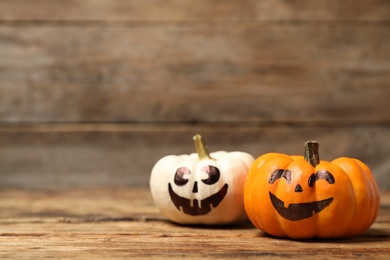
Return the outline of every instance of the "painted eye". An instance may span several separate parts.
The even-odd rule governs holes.
[[[268,182],[271,184],[272,184],[277,180],[282,177],[286,179],[287,183],[290,183],[291,181],[291,171],[289,170],[277,169],[272,173]]]
[[[333,184],[335,183],[335,179],[333,175],[329,172],[325,170],[319,170],[318,172],[317,170],[316,176],[316,180],[322,179],[326,180],[329,184]]]
[[[210,165],[211,166],[206,166],[202,168],[202,171],[207,173],[208,174],[208,178],[204,179],[202,179],[202,182],[208,185],[210,185],[214,184],[219,180],[220,176],[220,172],[218,168]]]
[[[309,187],[313,187],[316,181],[316,176],[317,175],[313,174],[309,177],[308,183]]]
[[[291,171],[289,170],[285,170],[281,176],[282,177],[286,179],[288,184],[289,183],[291,182]]]
[[[326,181],[330,184],[334,184],[335,182],[334,176],[329,172],[325,170],[320,170],[315,174],[313,173],[309,178],[308,182],[309,186],[309,187],[313,187],[315,182],[321,179],[327,180]]]
[[[191,172],[188,168],[184,167],[180,167],[176,172],[174,178],[174,183],[179,186],[184,186],[189,181],[188,178],[184,178],[184,176],[190,174]]]
[[[284,172],[284,170],[282,169],[278,169],[276,170],[272,173],[268,182],[271,184],[272,184],[281,177]]]

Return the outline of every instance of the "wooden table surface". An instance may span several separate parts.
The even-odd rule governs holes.
[[[281,259],[288,258],[310,259],[314,257],[318,259],[390,259],[390,192],[381,192],[381,210],[376,222],[364,235],[346,240],[321,240],[299,241],[274,238],[266,235],[248,223],[241,226],[220,228],[212,227],[188,227],[172,224],[160,215],[152,200],[148,188],[120,189],[44,190],[20,190],[10,189],[0,191],[0,258],[31,258],[37,259],[48,258],[156,258],[160,259],[167,258],[261,258]]]

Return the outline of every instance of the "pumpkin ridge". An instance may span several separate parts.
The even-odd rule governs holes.
[[[373,207],[374,209],[372,213],[370,226],[373,224],[379,212],[380,206],[380,196],[378,187],[373,174],[371,170],[368,167],[368,166],[361,161],[357,159],[353,159],[360,167],[365,173],[367,177],[371,180],[370,184],[371,190],[371,194],[372,192],[373,196],[378,198],[375,202]]]
[[[354,217],[350,223],[350,225],[347,231],[346,236],[351,237],[362,233],[366,231],[372,224],[375,220],[377,216],[379,209],[377,212],[377,205],[380,199],[379,194],[376,193],[377,188],[375,180],[367,172],[355,159],[346,157],[342,157],[337,159],[332,162],[337,165],[345,171],[352,184],[353,193],[355,194],[354,199],[356,204]]]
[[[262,165],[263,170],[267,170],[267,180],[268,183],[269,177],[275,170],[280,169],[285,170],[290,168],[290,165],[296,162],[298,160],[301,158],[294,158],[285,154],[279,154],[270,159]],[[276,223],[272,227],[272,234],[278,234],[278,236],[288,236],[283,226],[284,217],[283,219],[279,214],[273,221]],[[266,222],[262,221],[262,229],[268,233],[269,229],[268,230],[269,225],[267,225],[270,220],[270,216],[266,220]],[[278,194],[281,188],[279,184],[281,180],[274,182],[275,193]],[[263,199],[267,201],[267,205],[272,208],[272,202],[269,198],[269,194],[264,194]],[[275,214],[270,212],[276,212],[275,208],[268,210],[271,215]],[[278,164],[278,167],[273,166]],[[288,181],[283,179],[282,181]],[[266,185],[265,181],[263,185]]]

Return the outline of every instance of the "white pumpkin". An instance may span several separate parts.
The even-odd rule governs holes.
[[[217,225],[237,223],[241,222],[247,219],[244,207],[243,198],[244,183],[248,172],[254,160],[253,156],[247,153],[238,151],[232,152],[221,151],[209,153],[201,135],[195,135],[194,137],[197,153],[186,155],[171,155],[161,158],[155,165],[152,170],[150,180],[150,187],[153,198],[157,206],[163,215],[174,222],[182,224],[194,224]]]

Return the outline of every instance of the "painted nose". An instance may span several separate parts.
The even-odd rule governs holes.
[[[297,184],[295,188],[295,192],[302,192],[303,190],[300,184]]]
[[[199,192],[198,191],[198,187],[197,182],[195,182],[193,188],[192,192],[195,193]]]

